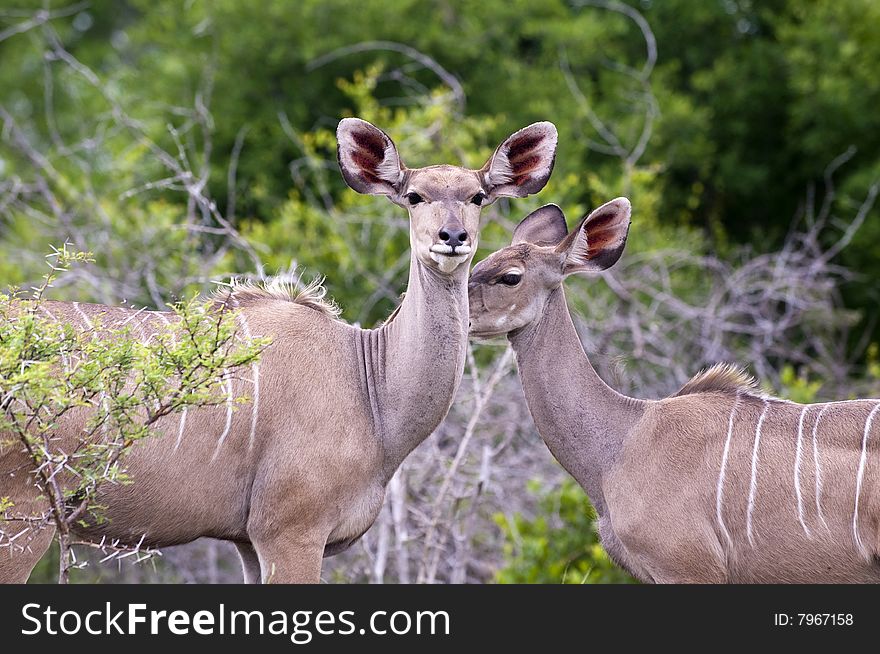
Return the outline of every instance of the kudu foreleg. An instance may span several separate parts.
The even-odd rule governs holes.
[[[236,542],[235,545],[241,560],[243,570],[244,584],[260,584],[262,580],[261,566],[259,558],[256,551],[251,543],[247,542]]]
[[[255,539],[253,545],[259,559],[263,583],[310,584],[319,583],[326,538],[305,539],[301,538],[292,538],[288,533],[280,536],[265,540]]]

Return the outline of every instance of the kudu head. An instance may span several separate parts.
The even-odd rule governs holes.
[[[470,334],[477,338],[504,335],[539,321],[552,291],[559,287],[566,276],[575,273],[599,272],[612,266],[620,257],[624,248],[630,223],[631,205],[627,198],[617,198],[601,206],[585,217],[572,232],[568,233],[564,215],[558,206],[552,204],[543,206],[524,218],[514,231],[511,245],[492,254],[475,267],[469,279]]]
[[[551,122],[539,122],[517,131],[501,144],[481,169],[472,170],[450,165],[438,165],[410,169],[404,165],[393,142],[383,131],[359,118],[342,119],[337,129],[338,159],[344,179],[351,188],[360,193],[386,196],[394,203],[407,209],[410,217],[410,238],[413,251],[419,262],[448,275],[471,259],[477,247],[480,210],[501,197],[523,197],[540,191],[549,179],[554,164],[558,132]]]

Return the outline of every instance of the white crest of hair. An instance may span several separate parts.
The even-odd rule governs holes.
[[[740,392],[736,392],[735,399],[728,420],[728,427],[725,445],[723,451],[716,492],[716,520],[727,541],[729,548],[733,545],[731,536],[724,522],[722,514],[723,498],[723,490],[729,453],[732,437],[734,424],[734,420],[740,400]]]
[[[805,417],[811,405],[805,405],[800,415],[798,423],[798,430],[794,468],[794,481],[796,496],[798,513],[798,517],[804,531],[808,538],[812,538],[810,531],[805,521],[804,516],[803,501],[800,483],[800,469],[802,456],[803,434],[803,429]]]
[[[757,380],[753,377],[741,366],[729,363],[717,363],[707,368],[702,370],[691,378],[674,396],[679,396],[707,392],[735,392],[739,394],[743,394],[760,399],[771,399],[757,388]]]
[[[858,529],[859,507],[860,498],[867,458],[867,445],[871,427],[875,416],[880,409],[880,402],[878,402],[870,412],[866,420],[862,441],[861,453],[856,483],[854,513],[853,514],[852,524],[854,540],[859,551],[867,558],[868,554],[863,545]]]
[[[752,517],[754,509],[757,490],[757,478],[760,440],[762,427],[768,412],[770,404],[766,398],[762,398],[763,405],[763,409],[757,424],[752,456],[751,469],[751,477],[747,511],[747,537],[750,544],[754,547],[752,524]]]
[[[307,283],[302,280],[303,275],[295,265],[275,276],[258,280],[235,278],[228,283],[216,282],[221,287],[213,293],[214,302],[224,303],[228,302],[234,307],[246,306],[262,300],[276,300],[290,302],[308,307],[337,319],[341,311],[333,300],[328,299],[323,276],[317,276]]]

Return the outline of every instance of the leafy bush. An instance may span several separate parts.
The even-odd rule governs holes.
[[[4,522],[0,530],[0,544],[13,548],[22,531],[6,532],[6,526],[16,524],[34,530],[55,527],[60,547],[60,581],[66,582],[75,563],[71,550],[71,529],[76,525],[99,524],[105,520],[102,508],[94,499],[101,485],[131,483],[125,469],[124,456],[135,444],[155,433],[160,419],[189,407],[216,405],[228,401],[221,387],[232,372],[256,361],[267,343],[266,339],[239,340],[235,314],[224,306],[198,300],[175,304],[167,326],[147,338],[126,320],[104,325],[95,315],[80,326],[59,319],[45,306],[44,293],[72,264],[90,261],[89,255],[64,248],[48,256],[50,271],[31,299],[0,293],[0,452],[23,449],[30,461],[34,481],[45,501],[38,512],[20,511],[11,497],[0,497],[0,509]],[[64,432],[63,421],[81,410],[89,411],[84,429],[73,435]]]
[[[537,516],[529,519],[517,513],[511,517],[501,514],[496,515],[496,522],[506,537],[504,548],[504,566],[495,574],[498,583],[566,583],[570,584],[637,583],[634,579],[612,562],[602,547],[595,526],[595,512],[586,495],[577,483],[566,478],[556,489],[544,490],[538,482],[529,483],[529,491],[539,496]]]

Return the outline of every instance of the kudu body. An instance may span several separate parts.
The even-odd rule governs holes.
[[[196,409],[165,419],[162,434],[139,443],[123,460],[134,483],[102,487],[97,501],[106,506],[106,523],[77,529],[85,539],[108,537],[162,547],[210,536],[237,544],[247,581],[318,582],[323,557],[345,549],[371,526],[381,507],[386,484],[408,453],[431,434],[447,413],[463,373],[467,339],[467,274],[479,232],[480,208],[503,196],[520,197],[541,190],[552,172],[557,134],[551,123],[537,123],[508,137],[480,171],[442,165],[410,170],[403,165],[389,136],[363,120],[345,119],[337,129],[339,162],[346,182],[357,192],[384,195],[409,211],[412,255],[406,296],[391,321],[377,329],[361,329],[342,322],[322,307],[318,298],[273,288],[244,287],[230,291],[224,301],[237,310],[243,335],[273,339],[259,363],[228,384],[228,396],[249,396],[250,402],[233,411],[231,405]],[[47,303],[50,316],[89,329],[99,316],[102,325],[132,320],[145,339],[168,322],[170,315],[75,303]],[[27,460],[17,448],[0,451],[0,496],[12,496],[18,511],[40,510],[39,491],[28,473]],[[52,531],[37,532],[26,549],[10,547],[0,553],[0,581],[24,581],[51,541]],[[82,415],[59,426],[58,437],[73,441],[88,416]]]
[[[561,281],[570,273],[600,271],[616,262],[623,250],[629,225],[630,204],[622,197],[598,208],[568,234],[562,211],[549,204],[521,221],[510,245],[475,266],[469,285],[472,336],[485,337],[506,334],[515,352],[526,399],[537,429],[552,454],[586,491],[596,508],[601,541],[613,560],[645,582],[879,582],[880,570],[880,399],[801,405],[763,395],[740,369],[720,364],[696,376],[674,396],[653,402],[622,396],[603,382],[588,360],[567,307]]]

